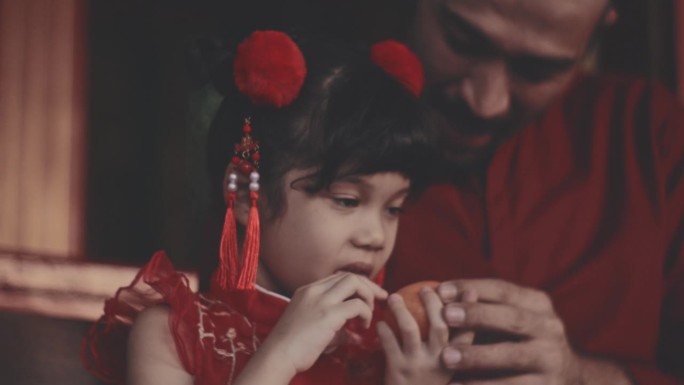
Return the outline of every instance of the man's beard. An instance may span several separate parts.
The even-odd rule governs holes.
[[[434,110],[439,137],[438,141],[443,162],[450,171],[471,173],[481,171],[487,167],[495,151],[502,143],[521,130],[530,119],[524,119],[516,106],[512,106],[505,116],[492,119],[483,119],[474,115],[465,102],[449,102],[441,98],[437,97],[428,99]]]
[[[469,173],[481,171],[487,167],[491,158],[500,144],[504,139],[498,137],[494,137],[484,145],[475,147],[457,143],[450,139],[440,140],[439,144],[443,162],[452,171]]]

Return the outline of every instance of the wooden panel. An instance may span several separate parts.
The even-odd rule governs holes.
[[[9,0],[1,0],[0,5],[0,173],[0,244],[7,245],[17,245],[19,237],[19,181],[21,172],[20,155],[22,117],[21,110],[23,95],[22,77],[23,73],[23,59],[25,55],[25,46],[18,36],[24,34],[20,31],[14,31],[15,24],[12,20],[25,20],[26,8],[23,3]]]
[[[0,0],[0,112],[0,246],[31,250],[59,255],[81,255],[83,250],[83,159],[84,147],[83,143],[84,85],[84,61],[83,0]]]
[[[138,271],[140,267],[85,262],[66,258],[30,255],[0,250],[0,309],[70,319],[95,320],[102,314],[105,299],[112,297],[118,288],[129,285]],[[185,272],[194,291],[198,289],[198,279],[196,273]]]

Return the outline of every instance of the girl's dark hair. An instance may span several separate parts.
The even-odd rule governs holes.
[[[261,192],[266,199],[270,213],[275,217],[283,211],[283,176],[292,169],[311,169],[316,170],[303,185],[306,190],[312,193],[328,188],[337,178],[348,175],[365,175],[381,172],[399,172],[408,178],[414,191],[420,190],[429,179],[429,171],[434,169],[433,131],[429,113],[422,103],[395,79],[371,62],[369,48],[359,48],[340,43],[315,41],[298,42],[306,60],[307,76],[299,95],[293,103],[283,108],[255,107],[242,95],[235,90],[227,92],[210,128],[208,156],[210,176],[216,185],[213,191],[220,195],[225,170],[232,157],[233,144],[238,142],[242,135],[244,117],[251,116],[252,136],[259,141],[261,156],[259,168]]]

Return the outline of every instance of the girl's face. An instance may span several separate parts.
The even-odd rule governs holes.
[[[387,261],[394,245],[400,212],[410,185],[409,180],[395,172],[380,173],[364,176],[352,176],[339,179],[326,190],[311,194],[300,188],[293,188],[292,183],[310,174],[311,170],[292,170],[284,175],[284,213],[277,218],[262,223],[260,263],[257,275],[257,283],[264,288],[290,296],[297,288],[321,279],[339,271],[354,272],[371,278],[375,276]]]

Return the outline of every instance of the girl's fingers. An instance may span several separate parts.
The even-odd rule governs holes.
[[[301,287],[297,289],[295,293],[299,292],[303,295],[314,296],[319,296],[323,293],[327,291],[333,286],[340,280],[344,277],[344,273],[335,273],[317,281]]]
[[[403,349],[405,352],[416,351],[421,348],[422,343],[418,326],[416,321],[407,308],[401,296],[397,294],[391,294],[388,299],[387,303],[393,314],[397,322],[402,343]]]
[[[384,321],[380,321],[377,325],[377,330],[380,341],[382,346],[385,353],[388,357],[398,357],[402,355],[402,351],[399,342],[394,334],[388,325]]]
[[[373,299],[384,300],[388,297],[389,293],[377,284],[369,279],[367,277],[349,273],[346,273],[356,277],[364,285],[369,289],[373,296]]]
[[[341,277],[324,293],[327,302],[331,304],[338,303],[346,300],[351,297],[358,297],[362,299],[367,303],[369,307],[373,308],[376,299],[385,299],[387,296],[387,292],[374,283],[362,276],[350,273],[343,273]]]
[[[319,308],[325,309],[326,318],[335,322],[332,326],[341,328],[346,320],[359,316],[367,328],[370,326],[375,299],[383,299],[388,295],[385,291],[365,277],[350,273],[340,272],[300,288],[295,292],[291,304],[298,304],[297,306],[304,309],[308,308],[312,309]]]
[[[449,329],[442,315],[443,304],[437,293],[431,288],[426,287],[420,290],[421,298],[425,307],[430,327],[429,326],[428,341],[429,345],[440,350],[449,343]]]
[[[364,325],[367,329],[371,324],[373,309],[368,306],[366,302],[358,298],[353,298],[343,302],[338,306],[333,307],[330,312],[330,316],[337,318],[342,321],[338,329],[342,327],[347,320],[357,317],[361,318],[364,322]]]

